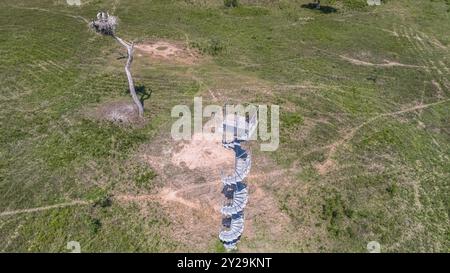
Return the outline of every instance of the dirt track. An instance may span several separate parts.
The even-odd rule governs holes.
[[[77,200],[75,201],[69,202],[52,205],[25,209],[1,212],[0,214],[0,218],[2,216],[7,216],[25,213],[29,213],[53,209],[79,205],[86,205],[90,204],[90,202],[81,200]]]
[[[419,68],[423,68],[425,67],[421,66],[405,64],[400,63],[386,60],[385,61],[384,63],[373,63],[355,59],[342,55],[340,55],[341,58],[353,64],[358,65],[368,66],[383,67],[400,67]]]
[[[393,116],[398,115],[405,113],[423,109],[450,101],[450,100],[443,100],[432,103],[426,104],[422,104],[411,107],[401,110],[393,112],[388,113],[384,113],[371,118],[357,126],[353,128],[346,134],[341,138],[335,142],[323,148],[329,149],[328,155],[326,159],[323,163],[317,165],[316,167],[319,173],[323,175],[327,173],[332,169],[334,165],[334,161],[332,158],[336,153],[338,148],[352,139],[359,130],[363,127],[383,117]]]

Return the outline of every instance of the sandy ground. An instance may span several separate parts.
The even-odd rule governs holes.
[[[207,139],[200,134],[194,134],[191,141],[183,146],[179,152],[173,154],[171,161],[175,165],[179,166],[186,165],[190,169],[202,168],[215,169],[219,169],[221,166],[226,165],[230,166],[230,163],[234,162],[234,155],[233,151],[222,147],[221,140],[215,139]]]
[[[225,174],[231,174],[234,168],[234,151],[223,148],[220,140],[211,140],[203,138],[199,135],[194,135],[193,140],[175,143],[171,140],[162,138],[144,147],[141,157],[156,172],[163,186],[158,192],[150,195],[128,195],[124,196],[116,195],[119,201],[128,202],[135,202],[143,206],[146,200],[153,200],[161,203],[172,222],[172,236],[177,240],[194,247],[193,251],[206,251],[216,242],[221,226],[222,215],[220,209],[225,199],[222,193],[221,172]],[[245,210],[245,230],[243,236],[246,242],[262,244],[256,248],[262,251],[273,251],[277,248],[268,241],[257,239],[263,234],[271,238],[277,238],[289,224],[289,217],[280,211],[276,199],[263,188],[273,183],[282,183],[287,179],[285,171],[268,166],[269,163],[257,157],[246,181],[249,191],[249,202]],[[249,246],[245,243],[241,243],[241,251],[250,251]]]
[[[199,60],[200,54],[194,50],[189,48],[183,44],[179,43],[164,41],[158,40],[160,41],[154,41],[137,44],[135,45],[135,49],[137,49],[139,57],[145,56],[149,56],[151,59],[184,64],[190,65],[194,64]]]

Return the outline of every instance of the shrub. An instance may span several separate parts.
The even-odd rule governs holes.
[[[92,234],[97,234],[100,229],[102,225],[100,220],[98,218],[94,218],[90,217],[88,221],[88,225],[89,229]]]
[[[322,217],[327,223],[327,229],[331,235],[337,236],[341,235],[344,221],[345,218],[352,218],[354,214],[354,211],[346,205],[339,194],[335,194],[335,195],[329,198],[325,199],[325,202],[322,207]]]
[[[398,186],[395,184],[390,184],[386,189],[386,190],[389,194],[391,197],[395,196],[395,195],[398,191]]]
[[[105,194],[101,196],[99,196],[96,200],[95,198],[93,206],[100,206],[102,208],[110,207],[112,205],[112,201],[111,197],[113,197],[109,194]]]
[[[238,0],[224,0],[224,3],[225,7],[237,7],[239,3],[238,4]]]
[[[196,48],[202,53],[204,54],[208,54],[214,56],[218,55],[220,52],[224,50],[225,46],[223,42],[218,38],[214,37],[206,41],[194,42],[191,43],[191,47]]]
[[[207,52],[212,55],[216,55],[224,49],[224,46],[222,42],[217,38],[211,38],[208,43]]]

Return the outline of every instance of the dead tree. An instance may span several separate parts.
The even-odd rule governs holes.
[[[133,60],[134,43],[127,42],[115,35],[115,31],[117,26],[117,17],[111,16],[106,12],[99,12],[97,15],[97,19],[92,21],[90,25],[96,32],[107,36],[111,36],[127,49],[127,61],[125,67],[125,71],[127,76],[129,87],[130,93],[135,104],[136,104],[138,111],[140,117],[143,117],[143,106],[136,93],[133,79],[131,73],[131,64]]]

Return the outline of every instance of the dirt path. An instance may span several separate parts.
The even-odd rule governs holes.
[[[200,210],[201,208],[200,204],[180,196],[180,194],[198,189],[206,186],[219,185],[221,181],[218,180],[199,184],[190,184],[180,189],[176,189],[169,187],[162,188],[157,194],[143,194],[139,195],[121,194],[113,197],[114,199],[121,202],[140,202],[157,200],[174,203],[177,203],[193,209]],[[58,204],[33,208],[16,210],[6,211],[0,213],[0,217],[26,213],[30,213],[49,210],[74,206],[79,206],[92,204],[92,202],[83,200],[74,200],[76,201],[66,202]],[[268,173],[256,174],[251,174],[247,177],[250,179],[257,179],[280,175],[284,173],[284,170],[276,170]]]
[[[343,55],[339,55],[339,57],[353,64],[358,65],[368,66],[383,67],[399,67],[418,68],[425,68],[422,66],[414,65],[404,64],[387,60],[383,60],[386,62],[382,63],[373,63],[355,59]]]
[[[24,209],[9,211],[5,211],[0,213],[0,217],[4,216],[17,215],[15,214],[29,213],[53,209],[79,205],[86,205],[90,204],[90,202],[81,200],[77,200],[75,201],[69,202],[52,205],[47,206]]]
[[[316,167],[319,173],[323,175],[327,173],[332,169],[335,164],[334,160],[332,158],[336,153],[338,148],[352,139],[359,130],[363,127],[383,117],[389,117],[405,113],[423,109],[450,101],[450,99],[446,99],[448,100],[443,100],[432,103],[426,104],[422,104],[411,107],[401,110],[393,112],[381,114],[373,117],[353,128],[346,134],[340,139],[330,145],[323,148],[330,148],[328,155],[326,159],[323,163],[317,165]]]
[[[74,15],[67,13],[61,12],[57,12],[46,9],[33,7],[22,7],[13,5],[11,7],[19,9],[32,10],[38,11],[45,12],[53,14],[61,15],[84,21],[85,23],[89,23],[89,20],[83,17],[78,15]]]
[[[122,202],[145,201],[161,200],[167,202],[171,202],[178,203],[187,207],[194,209],[201,209],[200,204],[191,201],[183,197],[179,196],[180,194],[198,189],[207,186],[215,185],[219,185],[221,181],[212,181],[207,183],[195,184],[191,184],[177,190],[169,187],[162,188],[157,194],[128,195],[126,194],[121,195],[117,195],[114,199]],[[260,174],[251,174],[247,177],[250,179],[267,178],[267,177],[276,176],[284,174],[287,170],[276,170],[268,173]]]
[[[443,51],[446,55],[447,48],[438,41],[437,39],[409,26],[394,26],[394,30],[400,34],[397,38],[402,42],[402,38],[407,43],[409,52],[415,55],[422,64],[426,72],[431,75],[432,78],[431,82],[436,92],[436,96],[441,99],[445,97],[444,89],[450,89],[450,83],[446,74],[448,74],[450,70],[448,66],[441,60],[434,62],[430,57],[436,50]]]
[[[179,196],[179,194],[188,191],[194,190],[198,188],[218,183],[216,180],[212,182],[205,183],[199,184],[195,184],[189,185],[183,188],[178,190],[168,187],[162,188],[160,192],[156,194],[131,195],[124,194],[116,196],[115,199],[123,202],[144,201],[156,200],[160,200],[168,202],[175,202],[194,209],[200,209],[200,205],[197,203],[188,200],[184,198]]]
[[[188,200],[182,197],[179,197],[178,194],[179,193],[183,191],[187,191],[196,188],[194,187],[188,187],[181,190],[175,190],[168,188],[164,189],[160,192],[159,197],[164,201],[169,202],[173,202],[178,203],[190,208],[195,209],[200,209],[200,205],[197,203]],[[204,185],[206,184],[202,184],[202,186]]]

